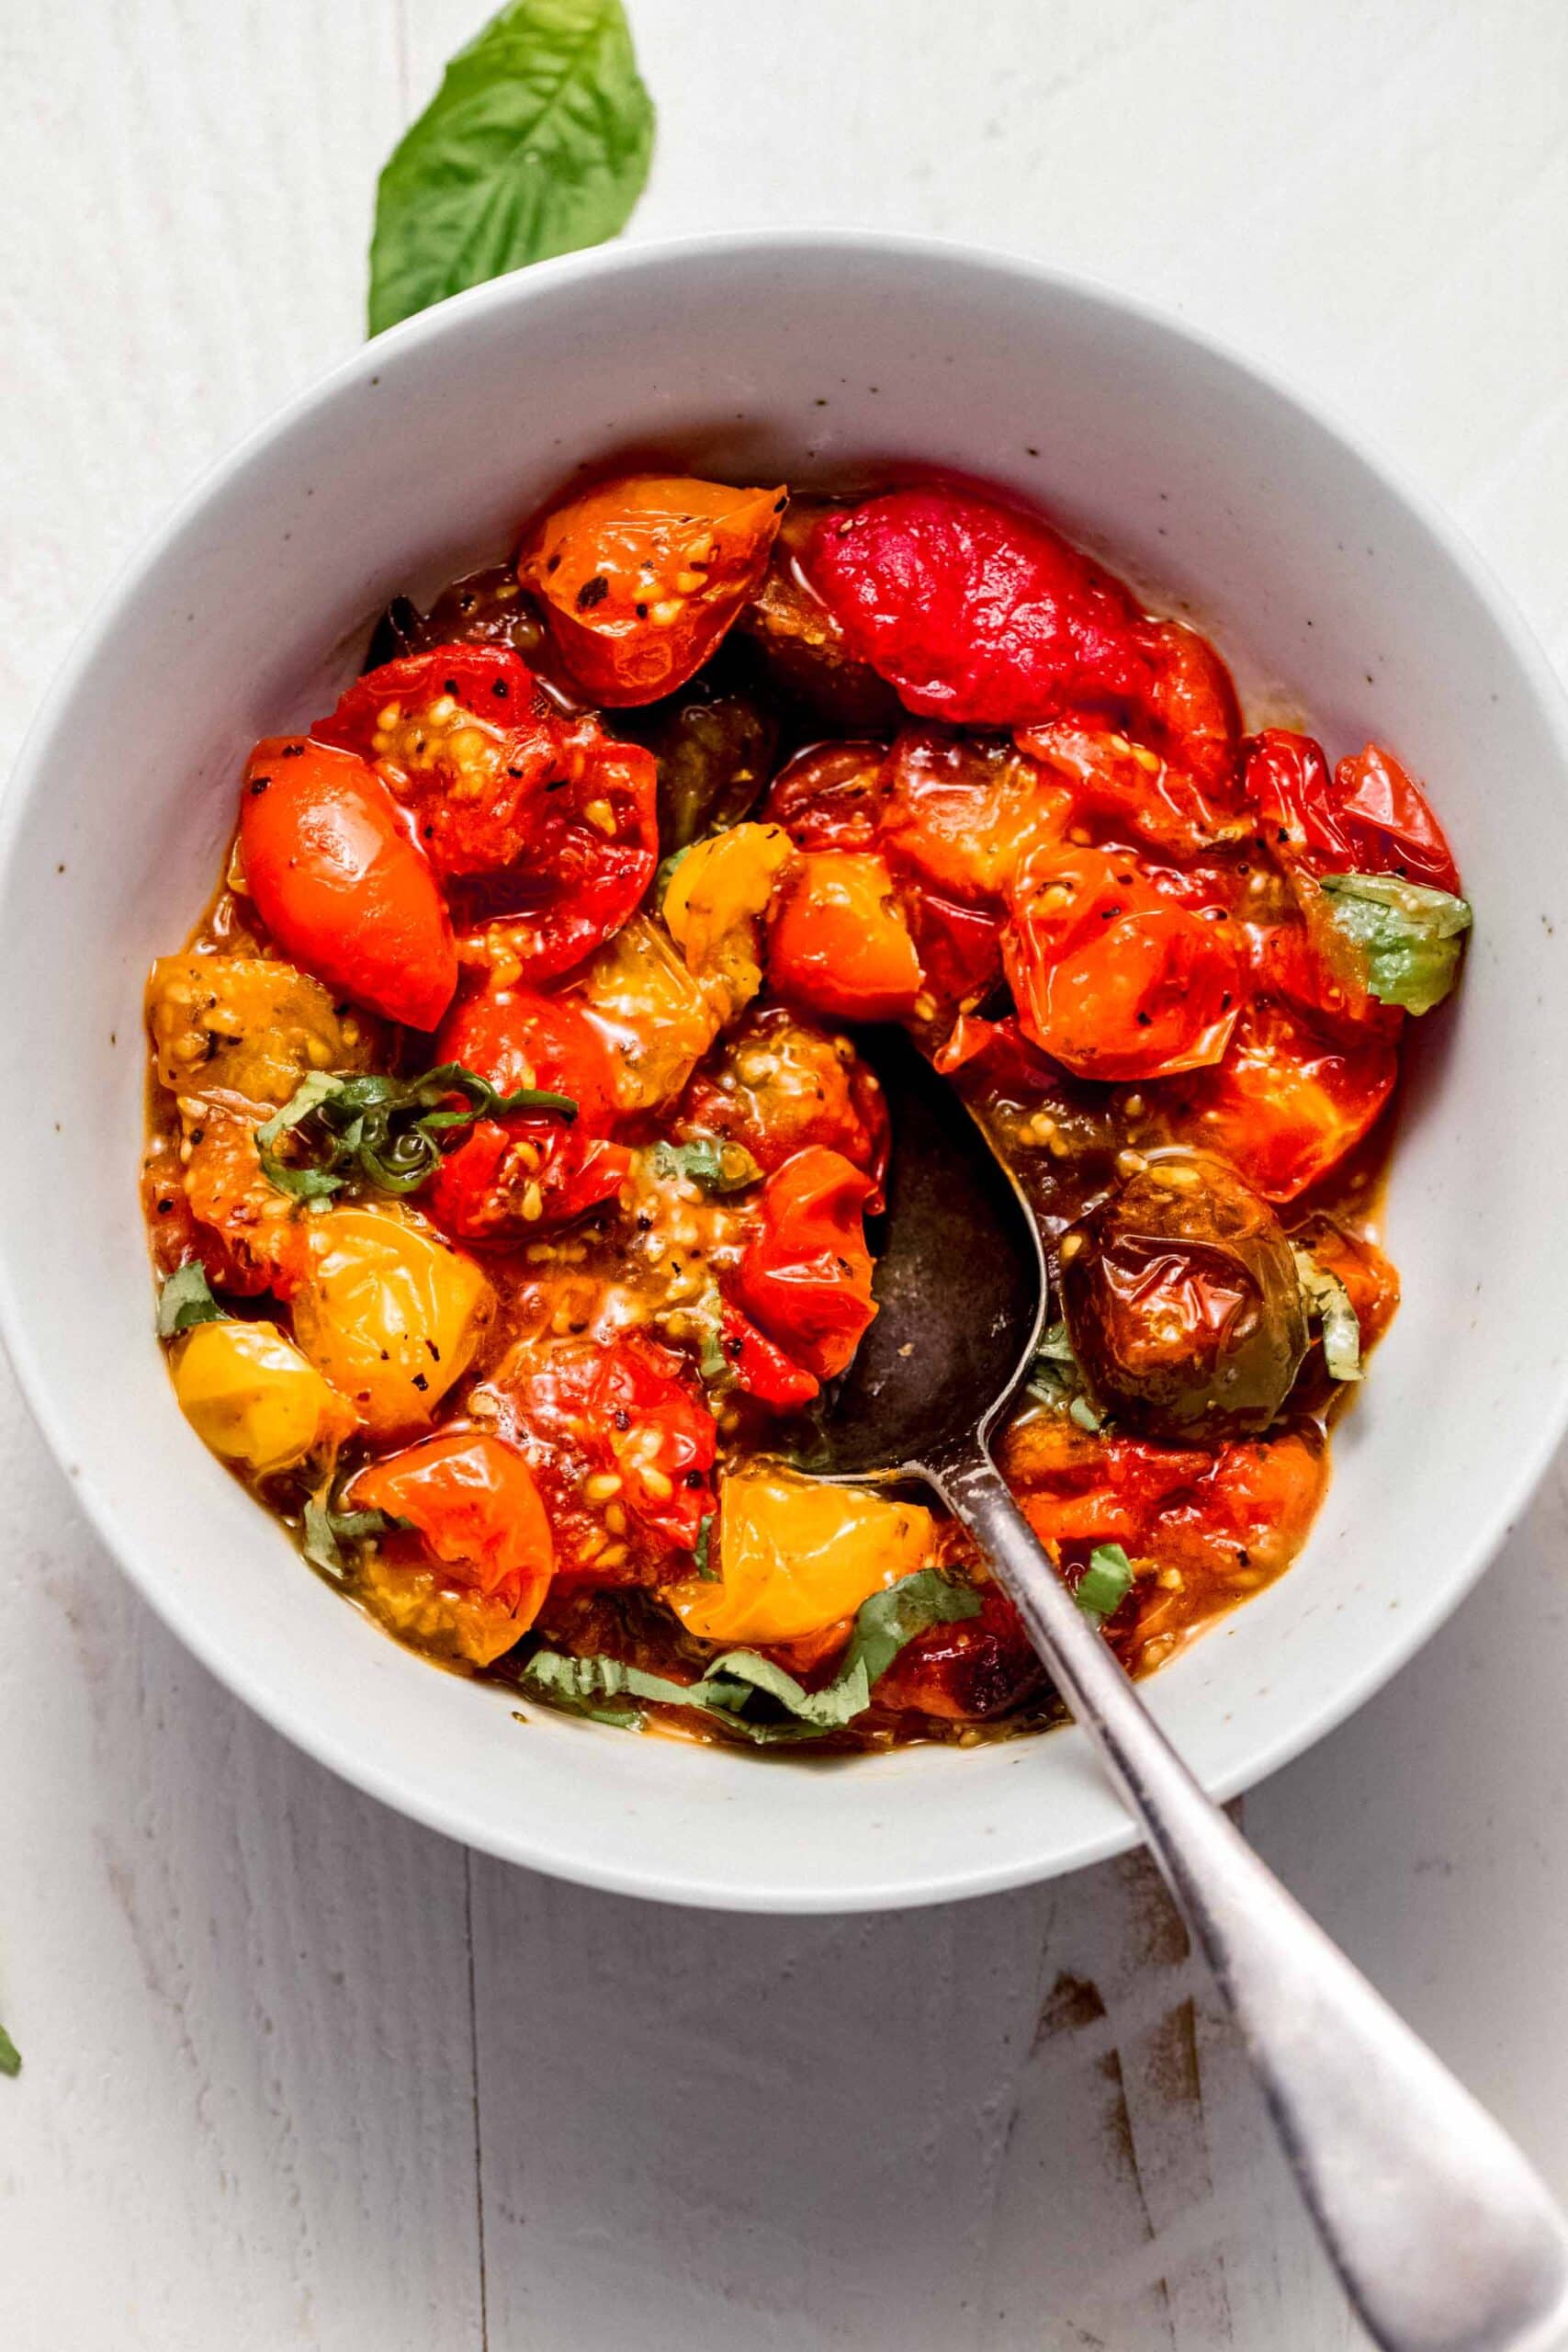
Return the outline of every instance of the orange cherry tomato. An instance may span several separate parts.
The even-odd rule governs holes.
[[[1229,923],[1166,897],[1130,853],[1072,848],[1032,858],[1017,879],[1001,945],[1023,1035],[1075,1074],[1100,1080],[1144,1080],[1218,1061],[1235,1024],[1242,984],[1239,959],[1228,938]]]
[[[324,983],[385,1016],[423,1032],[435,1028],[455,992],[457,967],[451,926],[429,863],[413,842],[387,785],[357,756],[303,737],[282,737],[259,742],[246,764],[239,838],[247,889],[268,932],[288,955]]]
[[[670,693],[700,668],[761,583],[787,497],[785,490],[745,490],[685,477],[637,475],[603,483],[552,509],[525,539],[518,577],[544,604],[552,642],[573,681],[595,702],[614,706],[643,705]]]
[[[932,729],[913,729],[900,735],[888,755],[881,782],[879,844],[893,864],[926,887],[959,902],[998,908],[1013,876],[1028,854],[1059,841],[1073,811],[1070,797],[1060,779],[1003,739],[977,740]]]
[[[453,1571],[453,1580],[487,1597],[504,1600],[521,1634],[536,1616],[553,1575],[555,1555],[550,1527],[535,1479],[520,1453],[490,1434],[452,1430],[426,1439],[361,1470],[345,1489],[344,1503],[349,1510],[376,1510],[410,1522],[420,1550]],[[395,1532],[386,1540],[394,1557],[400,1548]]]
[[[1333,1035],[1293,1008],[1273,999],[1259,998],[1246,1009],[1219,1066],[1172,1083],[1168,1098],[1186,1141],[1221,1153],[1266,1199],[1286,1203],[1328,1172],[1368,1132],[1390,1098],[1397,1070],[1397,1051],[1387,1036],[1369,1030],[1358,1043]]]
[[[863,1237],[863,1215],[874,1188],[870,1179],[836,1152],[814,1147],[802,1150],[767,1179],[761,1200],[761,1225],[745,1250],[737,1277],[739,1303],[784,1351],[823,1381],[844,1370],[877,1310],[871,1295],[873,1265]]]
[[[434,1050],[437,1062],[458,1061],[506,1094],[530,1088],[562,1094],[576,1103],[576,1117],[525,1110],[478,1123],[441,1164],[426,1199],[430,1216],[445,1231],[464,1238],[516,1239],[533,1227],[559,1227],[615,1195],[630,1170],[631,1154],[606,1138],[615,1114],[614,1067],[602,1035],[575,1003],[516,989],[487,992],[461,1003],[445,1023]]]
[[[872,1021],[894,1020],[910,1012],[922,983],[920,965],[908,923],[894,896],[888,866],[879,856],[828,850],[803,855],[784,886],[782,899],[771,927],[767,956],[770,980],[780,994],[839,1019]]]

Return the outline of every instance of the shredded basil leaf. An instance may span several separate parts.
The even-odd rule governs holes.
[[[692,1180],[709,1194],[724,1194],[743,1190],[761,1180],[761,1171],[751,1154],[741,1146],[704,1136],[681,1145],[660,1140],[651,1148],[650,1159],[655,1174],[665,1180],[681,1176]]]
[[[1042,1333],[1027,1380],[1028,1393],[1035,1401],[1070,1418],[1080,1428],[1092,1433],[1102,1426],[1104,1419],[1089,1396],[1080,1369],[1074,1355],[1065,1321],[1060,1319]]]
[[[263,1170],[275,1188],[301,1199],[326,1198],[354,1181],[383,1192],[406,1196],[425,1183],[441,1164],[441,1137],[457,1133],[479,1120],[526,1111],[547,1112],[570,1121],[578,1114],[574,1099],[545,1090],[524,1088],[504,1095],[461,1063],[445,1063],[414,1079],[401,1080],[384,1075],[311,1072],[280,1110],[254,1132]],[[294,1136],[297,1158],[285,1161],[275,1148],[286,1135]],[[452,1108],[452,1095],[462,1096],[465,1108]]]
[[[22,2064],[21,2055],[6,2029],[0,2025],[0,2075],[13,2078],[19,2074]]]
[[[393,1530],[408,1528],[412,1521],[375,1510],[338,1511],[316,1496],[304,1503],[301,1548],[307,1561],[340,1581],[346,1572],[341,1545],[376,1540]]]
[[[912,1638],[932,1623],[962,1621],[979,1613],[980,1597],[972,1588],[953,1584],[936,1569],[920,1569],[867,1600],[857,1612],[853,1630],[837,1675],[824,1689],[811,1693],[777,1664],[745,1649],[723,1653],[697,1680],[686,1685],[612,1658],[538,1651],[524,1665],[523,1675],[542,1698],[582,1713],[592,1700],[622,1698],[694,1708],[760,1744],[818,1736],[850,1723],[869,1705],[872,1687]],[[774,1702],[786,1719],[753,1716],[749,1711],[757,1697]]]
[[[447,296],[532,262],[600,243],[623,229],[647,181],[655,112],[638,73],[621,0],[512,0],[448,65],[438,94],[398,145],[380,176],[370,261],[369,331],[372,335]]]
[[[1337,930],[1364,975],[1366,989],[1380,1001],[1420,1015],[1437,1005],[1451,991],[1457,977],[1462,935],[1472,927],[1472,910],[1464,899],[1395,876],[1348,873],[1321,876],[1318,886]]]
[[[700,1580],[721,1581],[720,1572],[716,1566],[710,1564],[711,1539],[715,1515],[710,1511],[702,1516],[696,1543],[694,1548],[694,1573]]]
[[[167,1340],[201,1322],[226,1319],[225,1311],[212,1296],[204,1268],[195,1260],[176,1269],[165,1281],[160,1293],[157,1308],[156,1328],[159,1338]]]
[[[1292,1244],[1298,1279],[1307,1310],[1319,1320],[1325,1369],[1336,1382],[1356,1382],[1362,1376],[1359,1321],[1349,1295],[1343,1282],[1300,1245]]]
[[[1124,1600],[1134,1582],[1134,1570],[1123,1547],[1117,1543],[1096,1546],[1076,1588],[1074,1597],[1084,1613],[1101,1619],[1111,1617]]]

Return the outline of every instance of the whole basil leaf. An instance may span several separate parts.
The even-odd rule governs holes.
[[[530,263],[599,243],[621,231],[647,181],[655,111],[639,76],[621,0],[512,0],[449,64],[438,94],[396,148],[381,175],[370,257],[369,332],[373,335],[446,297]]]

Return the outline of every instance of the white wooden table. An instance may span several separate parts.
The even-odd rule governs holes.
[[[175,1648],[90,1538],[8,1385],[0,1417],[0,2010],[26,2053],[22,2077],[0,2086],[0,2342],[13,2352],[565,2352],[953,2348],[951,2352],[1335,2352],[1359,2340],[1294,2207],[1233,2043],[1141,1862],[936,1914],[793,1924],[655,1911],[508,1871],[405,1824],[292,1753]],[[1395,448],[1459,513],[1568,659],[1568,9],[1536,0],[633,0],[634,29],[660,111],[659,158],[635,233],[792,220],[879,222],[967,235],[1100,270],[1286,365]],[[95,589],[197,468],[358,337],[374,172],[485,0],[0,0],[6,564],[0,585],[0,750],[8,754]],[[1484,1587],[1391,1690],[1247,1804],[1249,1831],[1337,1936],[1516,2130],[1568,2196],[1568,2063],[1560,2019],[1568,1943],[1567,1476],[1562,1464]],[[26,1009],[7,1021],[7,1083],[27,1084]]]

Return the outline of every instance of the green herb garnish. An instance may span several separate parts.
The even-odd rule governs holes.
[[[1102,1427],[1104,1417],[1090,1400],[1063,1319],[1057,1321],[1042,1333],[1027,1380],[1028,1393],[1035,1401],[1070,1418],[1080,1428],[1090,1433]]]
[[[0,2074],[7,2077],[15,2077],[19,2074],[22,2064],[21,2055],[5,2027],[0,2026]]]
[[[846,1724],[869,1706],[872,1688],[908,1643],[932,1623],[963,1621],[978,1613],[982,1602],[975,1589],[952,1583],[936,1569],[920,1569],[862,1603],[839,1672],[824,1689],[811,1693],[782,1668],[749,1650],[722,1653],[698,1679],[688,1685],[604,1657],[576,1657],[551,1651],[536,1651],[521,1670],[536,1696],[575,1713],[592,1713],[598,1701],[623,1699],[693,1708],[757,1744],[815,1738]],[[760,1699],[765,1711],[752,1712]]]
[[[623,229],[646,182],[651,152],[655,111],[640,79],[621,0],[512,0],[450,62],[437,95],[398,145],[380,176],[370,259],[369,332],[374,334],[449,295],[537,260],[600,243]]]
[[[1336,1382],[1355,1382],[1361,1378],[1360,1329],[1356,1310],[1344,1283],[1300,1245],[1292,1244],[1298,1279],[1307,1310],[1319,1320],[1325,1369]]]
[[[655,1174],[662,1179],[688,1178],[711,1195],[739,1192],[760,1181],[761,1171],[751,1154],[739,1145],[705,1137],[679,1145],[661,1140],[651,1147],[650,1160]]]
[[[1437,1005],[1451,991],[1457,977],[1462,935],[1472,927],[1472,910],[1461,898],[1395,876],[1350,873],[1322,876],[1318,885],[1333,924],[1368,992],[1382,1001],[1420,1015]]]
[[[1080,1609],[1087,1614],[1102,1620],[1112,1615],[1126,1597],[1134,1580],[1134,1570],[1123,1547],[1116,1543],[1096,1546],[1073,1594]]]
[[[341,1547],[342,1544],[360,1544],[378,1539],[389,1532],[409,1527],[412,1521],[376,1510],[335,1510],[319,1498],[312,1498],[304,1505],[301,1549],[308,1561],[339,1581],[346,1572]]]
[[[226,1319],[225,1311],[213,1297],[204,1269],[198,1261],[193,1261],[176,1269],[165,1281],[159,1295],[155,1327],[159,1337],[167,1340],[201,1322]]]
[[[477,1120],[525,1111],[543,1111],[571,1121],[578,1114],[575,1100],[558,1093],[527,1087],[505,1095],[460,1063],[445,1063],[414,1079],[316,1072],[306,1078],[288,1102],[254,1132],[263,1171],[276,1189],[299,1199],[326,1198],[354,1181],[391,1194],[411,1194],[433,1176],[442,1161],[440,1138],[471,1126]],[[285,1161],[275,1148],[286,1135],[293,1136],[295,1157]],[[467,1108],[453,1109],[452,1095],[463,1096]]]
[[[697,1538],[694,1550],[694,1573],[700,1580],[721,1581],[720,1573],[717,1567],[710,1563],[711,1534],[714,1523],[714,1513],[710,1512],[702,1515]]]

